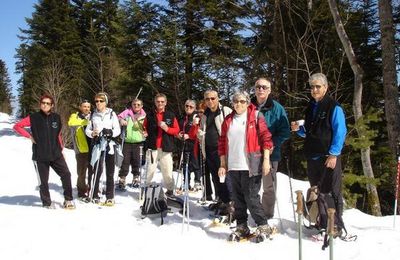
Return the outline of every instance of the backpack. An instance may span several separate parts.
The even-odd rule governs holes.
[[[336,209],[334,199],[331,193],[321,193],[318,186],[312,186],[307,190],[306,200],[304,204],[304,216],[309,224],[305,227],[311,228],[313,227],[319,230],[326,230],[327,228],[328,216],[327,212],[328,208],[332,208]],[[341,229],[344,229],[344,224],[342,218],[335,211],[335,216],[334,221],[336,226]]]
[[[149,184],[151,185],[145,187],[144,190],[144,201],[142,206],[141,207],[141,211],[142,217],[155,217],[159,215],[161,218],[161,225],[164,223],[163,218],[166,216],[168,209],[166,197],[162,188],[159,184]]]

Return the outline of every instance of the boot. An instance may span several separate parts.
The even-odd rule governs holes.
[[[238,225],[237,224],[236,230],[228,237],[228,241],[234,241],[238,242],[242,239],[249,237],[251,233],[249,228],[247,225],[247,223],[243,223]]]
[[[267,224],[263,225],[258,226],[255,232],[255,239],[257,243],[258,243],[262,242],[269,238],[272,233],[272,231],[271,227]]]

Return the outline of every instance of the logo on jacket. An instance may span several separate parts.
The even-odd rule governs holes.
[[[166,119],[165,123],[169,126],[172,125],[172,120],[170,119]]]
[[[51,126],[53,126],[51,127],[55,129],[58,128],[58,123],[56,122],[52,122]]]

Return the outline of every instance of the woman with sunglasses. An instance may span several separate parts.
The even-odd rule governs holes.
[[[62,152],[63,147],[61,133],[62,125],[60,117],[57,113],[52,112],[54,105],[54,99],[48,95],[43,95],[40,99],[40,111],[32,114],[30,116],[26,117],[14,125],[14,130],[19,134],[31,140],[32,142],[32,158],[38,176],[39,190],[43,207],[51,209],[55,207],[51,200],[48,183],[49,175],[49,166],[61,177],[62,186],[64,190],[64,199],[63,207],[66,209],[74,209],[75,206],[73,202],[71,180],[71,175],[63,155]],[[31,133],[24,129],[26,127],[30,127]]]
[[[182,141],[181,157],[182,157],[181,165],[184,178],[185,178],[185,166],[188,162],[188,168],[189,182],[188,184],[189,190],[193,190],[190,186],[190,173],[194,171],[194,190],[201,190],[201,185],[200,181],[201,175],[199,163],[199,155],[197,134],[199,126],[199,115],[195,112],[196,108],[196,101],[189,99],[185,101],[185,113],[178,120],[180,131],[178,135],[178,139]],[[187,154],[189,154],[189,160],[187,163]],[[186,182],[186,179],[183,180]]]
[[[96,177],[94,181],[94,187],[92,187],[92,174],[89,174],[88,178],[89,188],[94,190],[89,193],[94,195],[87,201],[93,200],[94,203],[100,203],[99,192],[99,182],[103,169],[103,161],[101,158],[104,158],[106,171],[106,200],[104,203],[105,206],[114,206],[114,189],[115,153],[115,143],[113,139],[119,135],[121,131],[117,116],[113,110],[107,107],[109,101],[106,93],[101,92],[95,95],[95,100],[96,108],[92,114],[88,125],[85,131],[86,135],[93,138],[93,145],[97,142],[106,141],[107,145],[105,151],[101,151],[100,157],[97,161],[95,165],[93,165],[93,171]]]
[[[229,240],[233,241],[237,241],[250,235],[250,230],[247,223],[248,219],[247,210],[248,209],[257,226],[256,233],[256,242],[263,242],[271,233],[271,229],[268,224],[268,220],[263,210],[260,200],[259,192],[261,187],[261,179],[263,174],[265,175],[269,174],[270,168],[270,154],[273,148],[272,138],[267,126],[263,114],[258,112],[253,104],[250,103],[250,99],[247,92],[238,91],[233,95],[232,100],[234,111],[226,117],[222,125],[220,138],[218,144],[218,151],[220,158],[220,166],[218,173],[220,179],[224,179],[227,173],[230,177],[232,192],[232,199],[234,203],[234,217],[237,223],[237,229],[230,235]]]

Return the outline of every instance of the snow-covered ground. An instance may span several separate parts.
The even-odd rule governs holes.
[[[17,136],[12,129],[14,119],[0,112],[0,253],[1,259],[9,260],[14,259],[94,259],[98,260],[107,259],[232,259],[298,259],[298,249],[297,231],[291,204],[289,182],[287,175],[278,173],[278,206],[275,211],[275,218],[269,223],[278,227],[280,233],[274,236],[273,240],[258,244],[249,242],[243,243],[228,243],[226,239],[229,232],[229,228],[210,228],[211,220],[209,216],[210,212],[196,202],[201,194],[190,194],[190,213],[191,221],[188,229],[182,229],[182,217],[178,212],[170,213],[165,219],[164,225],[160,226],[159,220],[141,219],[140,214],[137,190],[131,189],[125,192],[116,192],[116,203],[115,207],[102,207],[92,204],[86,204],[76,201],[77,210],[66,210],[59,208],[63,200],[61,182],[54,172],[50,173],[50,190],[52,198],[57,206],[57,210],[42,209],[37,186],[37,179],[31,159],[31,140]],[[334,258],[339,260],[354,259],[360,260],[375,259],[400,259],[400,217],[397,217],[397,227],[393,229],[393,216],[379,217],[370,216],[354,209],[344,211],[344,219],[349,233],[358,235],[356,242],[346,242],[336,239],[334,243]],[[303,228],[303,259],[329,259],[329,249],[321,251],[321,242],[315,242],[310,239],[311,231]],[[73,151],[66,149],[64,153],[72,175],[73,187],[76,185],[75,159]],[[292,179],[293,191],[300,190],[306,191],[308,183]],[[156,180],[161,178],[159,173]]]

